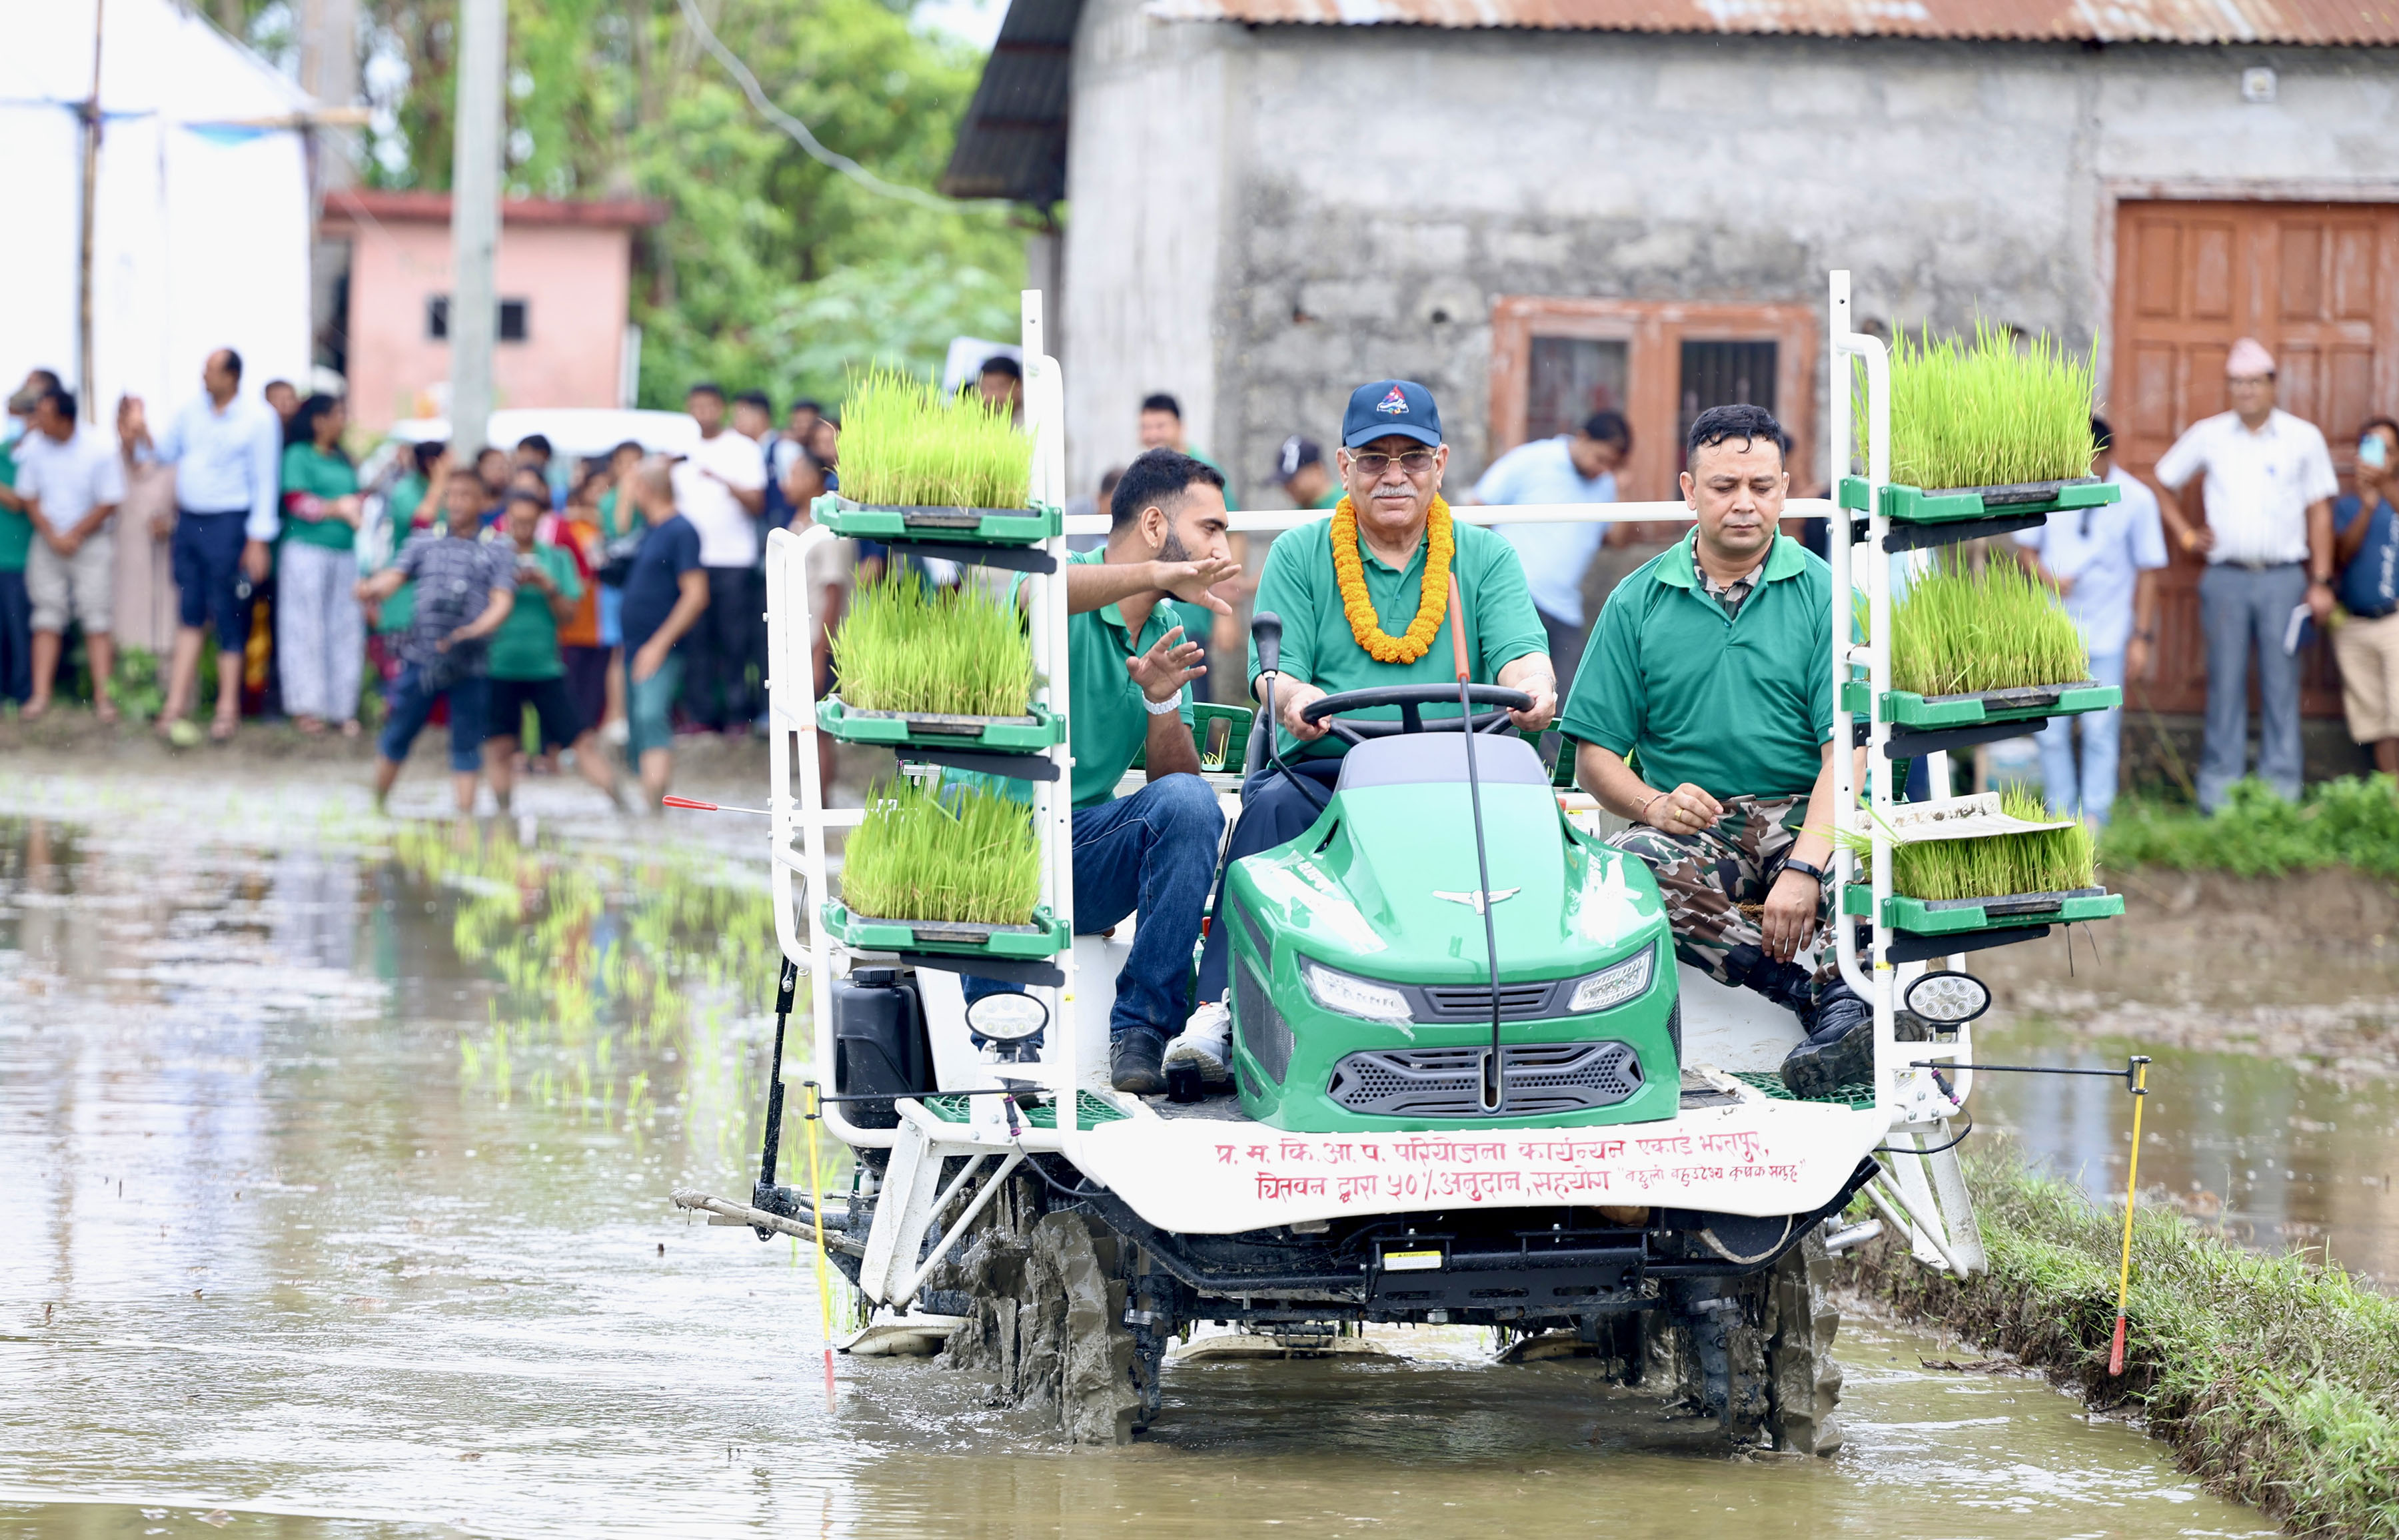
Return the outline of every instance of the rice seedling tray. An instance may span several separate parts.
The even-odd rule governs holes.
[[[2087,681],[2018,687],[1962,694],[1925,696],[1901,690],[1883,693],[1879,719],[1900,729],[1922,733],[1988,724],[2028,726],[2052,717],[2103,710],[2121,706],[2121,688]],[[1843,708],[1861,716],[1866,714],[1870,692],[1864,682],[1850,682],[1843,685]]]
[[[1036,908],[1032,924],[1016,925],[949,921],[896,919],[856,915],[835,900],[823,905],[822,919],[826,933],[851,949],[866,951],[935,952],[951,955],[983,955],[997,958],[1045,958],[1065,950],[1072,940],[1068,928],[1046,908]]]
[[[843,536],[880,541],[919,541],[1001,547],[1030,546],[1061,534],[1064,511],[1058,507],[980,508],[913,505],[861,505],[830,493],[815,503],[812,516]]]
[[[1035,703],[1024,716],[985,716],[864,710],[847,706],[836,696],[829,696],[818,706],[819,727],[841,740],[862,745],[898,749],[911,747],[1003,753],[1040,753],[1062,740],[1065,723],[1047,707]]]
[[[1971,520],[2043,517],[2052,512],[2099,507],[2120,500],[2120,486],[2088,477],[2003,485],[1930,490],[1897,483],[1886,484],[1881,491],[1882,512],[1896,523],[1942,524]],[[1855,511],[1870,512],[1866,481],[1861,477],[1844,477],[1839,489],[1840,506]]]
[[[1081,1089],[1078,1093],[1078,1127],[1089,1128],[1103,1123],[1128,1119],[1131,1114],[1096,1093]],[[921,1099],[927,1112],[947,1123],[966,1124],[972,1120],[971,1098],[963,1094],[933,1093]],[[1028,1108],[1020,1104],[1020,1115],[1027,1128],[1055,1128],[1058,1110],[1053,1097]]]
[[[2056,892],[2032,893],[1947,900],[1925,900],[1894,895],[1886,901],[1885,920],[1893,930],[1927,936],[1946,936],[1980,931],[2098,920],[2122,914],[2123,898],[2097,886]],[[1844,913],[1865,918],[1872,912],[1872,889],[1864,884],[1850,884],[1844,892]]]

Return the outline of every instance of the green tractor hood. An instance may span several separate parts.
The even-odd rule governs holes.
[[[1235,1062],[1246,1110],[1265,1123],[1296,1130],[1566,1126],[1672,1117],[1679,1101],[1674,959],[1662,904],[1647,866],[1571,828],[1529,744],[1509,736],[1476,740],[1491,889],[1484,898],[1461,740],[1457,735],[1411,735],[1354,748],[1329,806],[1303,837],[1232,865],[1219,923],[1231,925]],[[1482,1088],[1492,1034],[1489,959],[1482,905],[1487,901],[1498,942],[1506,1095],[1495,1110]]]

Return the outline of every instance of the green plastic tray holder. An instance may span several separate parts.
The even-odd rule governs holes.
[[[838,740],[887,749],[912,746],[1007,753],[1034,753],[1046,750],[1063,739],[1064,722],[1044,705],[1032,705],[1025,713],[1037,719],[1032,723],[993,720],[977,734],[935,732],[915,729],[901,718],[853,715],[836,696],[818,703],[818,725]]]
[[[1887,900],[1885,920],[1892,929],[1918,935],[1938,936],[2040,925],[2078,923],[2120,916],[2125,906],[2121,895],[2101,893],[2066,897],[2056,910],[2002,913],[1994,917],[1980,904],[1932,909],[1923,900],[1894,895]],[[1843,913],[1863,918],[1871,913],[1871,889],[1864,884],[1850,884],[1844,892]],[[1993,902],[2005,902],[2004,896],[1994,896]]]
[[[1976,696],[1930,697],[1908,692],[1892,691],[1884,693],[1879,721],[1912,728],[1935,729],[1974,725],[1988,722],[2023,721],[2029,723],[2053,717],[2109,709],[2123,704],[2121,687],[2094,685],[2062,692],[2055,706],[1993,709],[1988,702]],[[1869,688],[1863,681],[1843,683],[1843,709],[1860,715],[1867,714]]]
[[[1015,959],[1038,959],[1055,955],[1072,944],[1068,927],[1045,908],[1036,908],[1032,931],[998,931],[982,942],[964,942],[948,939],[917,939],[916,923],[934,929],[943,928],[938,921],[910,922],[858,917],[838,902],[827,902],[820,911],[825,932],[856,951],[907,952]]]
[[[1941,523],[2050,513],[2104,506],[2121,500],[2121,487],[2108,481],[2061,486],[2052,497],[2037,501],[1988,503],[1980,491],[1943,493],[1893,483],[1882,486],[1883,513],[1893,521],[1911,523]],[[1848,476],[1838,485],[1838,503],[1842,507],[1860,512],[1868,511],[1865,480]]]
[[[1063,531],[1063,507],[1040,504],[1025,509],[980,510],[981,517],[974,525],[911,525],[901,508],[846,505],[837,494],[827,493],[812,504],[812,517],[843,536],[888,542],[903,541],[1003,546],[1028,546],[1057,535]]]
[[[1192,726],[1194,741],[1203,773],[1238,773],[1241,768],[1254,708],[1201,701],[1193,703],[1195,717]],[[1217,720],[1230,721],[1224,755],[1211,759],[1206,747],[1211,723]],[[1135,755],[1128,768],[1145,768],[1145,744]]]

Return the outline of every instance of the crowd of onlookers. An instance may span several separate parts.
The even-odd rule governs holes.
[[[94,710],[111,721],[115,515],[133,466],[172,466],[176,507],[148,533],[169,547],[178,622],[156,731],[184,744],[237,733],[246,692],[309,734],[359,735],[362,710],[380,715],[378,792],[387,792],[422,728],[443,720],[461,807],[487,779],[504,808],[521,774],[572,768],[621,802],[615,746],[653,807],[665,789],[676,734],[752,734],[765,713],[765,534],[806,524],[813,501],[839,486],[839,420],[815,400],[796,400],[779,418],[765,395],[695,385],[684,402],[698,436],[670,455],[630,441],[570,464],[539,434],[462,459],[440,442],[414,443],[370,487],[346,450],[346,403],[277,381],[246,395],[239,356],[221,349],[204,362],[201,393],[156,426],[139,398],[117,402],[114,436],[95,431],[54,372],[34,370],[7,403],[13,434],[0,448],[0,696],[31,719],[52,709],[71,624],[80,628]],[[2298,657],[2310,626],[2330,627],[2351,732],[2386,773],[2399,768],[2399,423],[2379,416],[2361,428],[2353,494],[2341,496],[2322,432],[2276,407],[2273,359],[2244,339],[2227,361],[2230,411],[2195,423],[2155,466],[2167,504],[2113,461],[2108,426],[2094,420],[2099,473],[2123,487],[2121,502],[2018,534],[2021,561],[2055,588],[2082,628],[2102,683],[2148,679],[2158,655],[2155,572],[2168,563],[2168,537],[2208,564],[2199,588],[2210,685],[2198,797],[2212,811],[2244,771],[2252,659],[2263,716],[2257,776],[2290,797],[2299,790]],[[1612,501],[1633,434],[1621,415],[1602,411],[1575,431],[1516,447],[1495,461],[1458,500],[1498,505]],[[1569,675],[1586,632],[1583,576],[1602,549],[1601,525],[1502,525],[1525,561],[1553,657]],[[2055,722],[2042,736],[2043,777],[2053,803],[2104,822],[2116,782],[2120,712]],[[872,542],[823,546],[810,571],[818,692],[831,684],[826,639],[854,582],[879,577],[893,559]],[[1294,435],[1266,477],[1296,507],[1330,508],[1339,495],[1320,444]],[[1154,394],[1139,403],[1139,441],[1213,460],[1188,443],[1175,398]],[[993,357],[974,385],[985,399],[1023,412],[1023,373],[1012,358]],[[1213,652],[1240,647],[1233,617],[1178,601],[1189,636]],[[1238,613],[1256,566],[1234,535],[1244,575],[1218,590]],[[193,722],[213,640],[216,681],[207,727]],[[958,581],[953,569],[927,563],[928,581]]]

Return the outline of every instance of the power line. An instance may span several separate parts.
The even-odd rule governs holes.
[[[874,194],[940,212],[956,212],[964,206],[960,201],[942,198],[916,188],[887,182],[850,158],[824,146],[806,125],[773,102],[747,65],[723,44],[704,20],[694,0],[680,0],[681,12],[704,47],[736,80],[755,110],[792,138],[816,161],[845,175]]]

